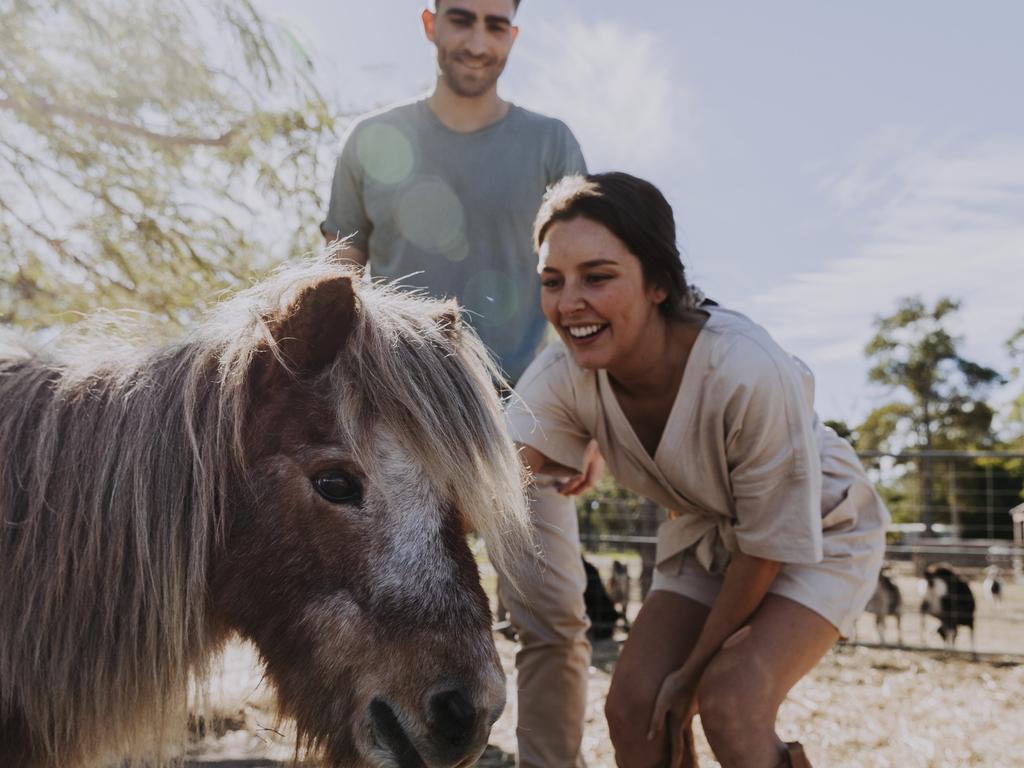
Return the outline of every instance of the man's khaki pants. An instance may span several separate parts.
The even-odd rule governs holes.
[[[573,499],[558,494],[550,478],[538,478],[530,493],[531,512],[540,561],[521,570],[522,595],[500,581],[500,595],[519,634],[521,648],[516,657],[518,694],[518,765],[522,768],[579,768],[585,765],[580,753],[586,702],[587,679],[591,650],[586,634],[589,625],[583,600],[586,578],[582,565],[577,517]]]

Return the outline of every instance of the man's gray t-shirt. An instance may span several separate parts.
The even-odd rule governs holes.
[[[371,276],[426,290],[431,296],[456,298],[468,311],[468,318],[509,378],[514,382],[530,363],[542,340],[545,324],[540,308],[540,290],[532,244],[532,224],[546,188],[563,176],[586,171],[583,156],[571,131],[560,121],[512,105],[504,119],[471,133],[452,132],[421,99],[361,119],[349,132],[335,171],[328,214],[320,229],[328,236],[351,236],[351,243],[367,254]]]

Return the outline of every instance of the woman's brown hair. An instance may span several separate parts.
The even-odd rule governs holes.
[[[676,229],[672,208],[659,190],[651,183],[623,172],[610,172],[599,174],[567,176],[551,187],[546,193],[534,223],[534,245],[538,253],[552,224],[582,217],[602,225],[612,232],[640,262],[645,280],[650,284],[660,286],[668,295],[659,307],[668,316],[678,316],[695,306],[694,296],[686,280],[685,271],[676,242]]]

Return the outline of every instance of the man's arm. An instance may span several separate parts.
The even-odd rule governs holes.
[[[553,165],[549,165],[549,175],[548,184],[552,184],[569,175],[585,175],[588,171],[584,156],[576,138],[570,129],[562,122],[558,121],[559,130],[553,158]]]
[[[329,253],[340,262],[353,263],[364,268],[368,261],[368,242],[372,224],[365,208],[363,197],[363,172],[354,148],[356,139],[354,133],[349,133],[338,159],[333,176],[329,204],[326,217],[320,224],[320,231],[325,240]]]
[[[337,234],[329,234],[321,229],[328,251],[339,263],[352,263],[361,268],[365,268],[368,260],[367,254],[361,249],[353,245]]]

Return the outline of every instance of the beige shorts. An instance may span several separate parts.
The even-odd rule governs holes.
[[[884,554],[884,526],[878,524],[876,536],[865,536],[865,527],[857,526],[856,536],[826,536],[824,542],[825,557],[821,562],[812,564],[783,564],[769,592],[788,598],[814,611],[836,627],[844,638],[852,635],[855,622],[866,606],[875,589]],[[723,576],[709,573],[695,558],[689,556],[682,558],[677,572],[664,572],[661,568],[655,569],[651,589],[677,593],[711,608],[722,586]],[[872,538],[878,539],[872,546]],[[855,540],[855,546],[847,546]]]

